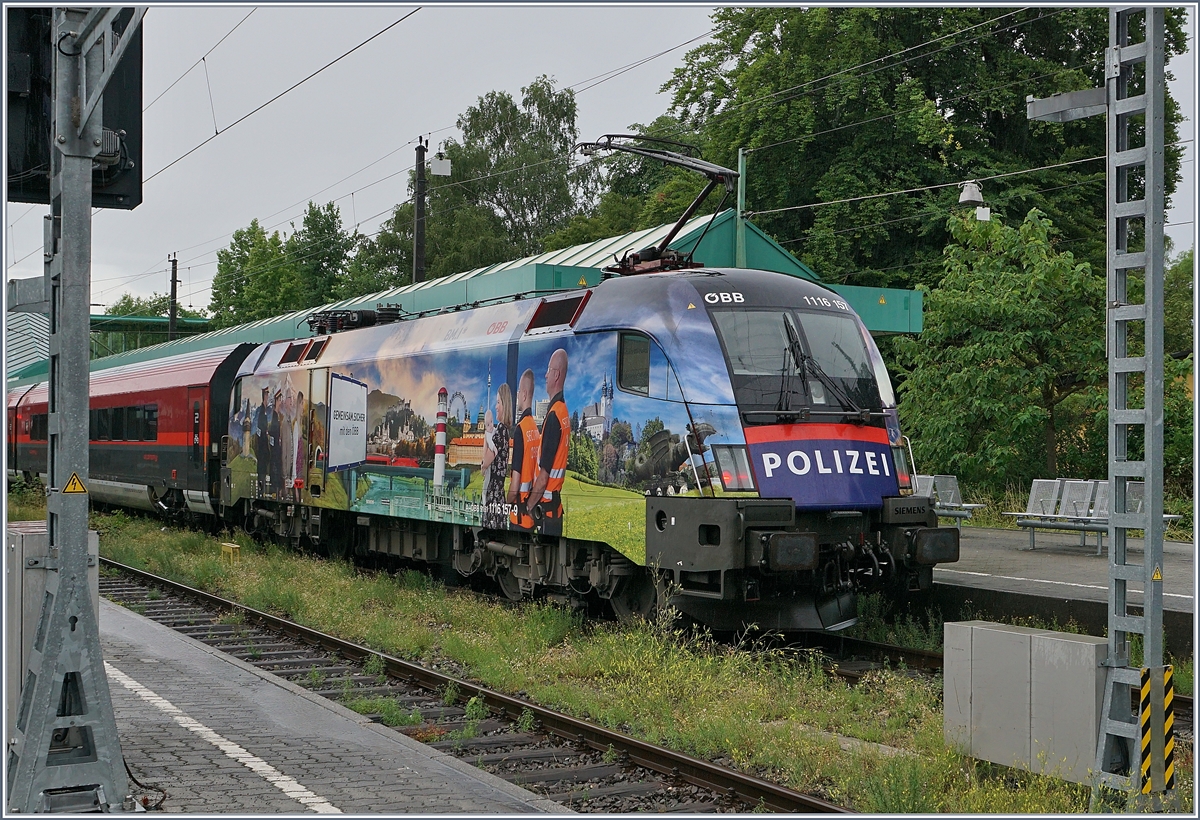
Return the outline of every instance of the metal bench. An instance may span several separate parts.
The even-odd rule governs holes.
[[[1027,509],[1023,512],[1002,513],[1017,518],[1017,527],[1028,529],[1030,534],[1030,550],[1036,549],[1035,535],[1036,529],[1076,531],[1080,533],[1082,546],[1087,546],[1087,532],[1097,533],[1097,556],[1101,555],[1103,548],[1103,537],[1109,526],[1109,482],[1105,480],[1039,480],[1032,483]],[[1126,489],[1126,506],[1132,512],[1142,512],[1144,500],[1144,482],[1128,482]],[[1164,514],[1164,521],[1176,520],[1181,516]]]
[[[952,475],[914,475],[915,495],[933,499],[935,513],[940,517],[956,518],[956,526],[961,526],[961,520],[970,518],[973,510],[984,508],[986,504],[967,504],[963,503],[957,477]]]

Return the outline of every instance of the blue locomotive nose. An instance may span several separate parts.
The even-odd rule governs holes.
[[[746,428],[746,439],[761,496],[793,498],[799,511],[836,508],[871,509],[882,507],[882,498],[898,495],[899,486],[886,429],[842,424],[814,423],[773,425]]]

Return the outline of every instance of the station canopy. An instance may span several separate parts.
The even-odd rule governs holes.
[[[192,351],[242,342],[261,343],[312,336],[306,318],[315,311],[373,309],[380,305],[399,305],[403,315],[527,294],[544,293],[596,285],[601,281],[602,269],[624,254],[658,244],[674,226],[669,224],[378,292],[96,359],[91,364],[92,371]],[[919,291],[827,284],[851,305],[874,335],[921,332],[923,297]],[[735,268],[736,232],[734,213],[730,208],[713,217],[707,214],[686,223],[669,247],[685,253],[695,248],[694,259],[708,267]],[[775,271],[821,283],[820,276],[751,223],[745,223],[746,267]],[[13,372],[10,367],[8,387],[45,378],[46,369],[44,361]]]

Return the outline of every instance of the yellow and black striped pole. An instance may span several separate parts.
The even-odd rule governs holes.
[[[1174,742],[1173,737],[1173,666],[1142,668],[1139,712],[1141,733],[1140,744],[1140,794],[1147,795],[1156,792],[1173,791],[1175,787],[1173,763]]]

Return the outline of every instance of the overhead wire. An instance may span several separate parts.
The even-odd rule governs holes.
[[[143,114],[149,110],[153,105],[173,88],[193,70],[199,65],[247,20],[258,8],[252,8],[242,19],[213,46],[198,60],[194,63],[153,100],[142,109]]]
[[[265,108],[379,37],[404,21],[420,10],[418,6],[383,29],[342,54],[296,83],[258,106],[189,150],[144,179],[143,184],[147,183],[216,138]]]

